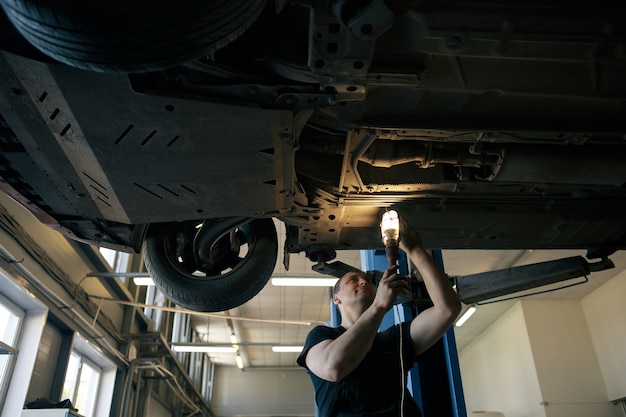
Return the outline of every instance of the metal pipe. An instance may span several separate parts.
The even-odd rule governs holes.
[[[135,368],[138,361],[142,359],[136,358],[131,360],[129,366],[127,370],[127,374],[124,383],[121,405],[121,413],[120,417],[126,417],[128,414],[129,401],[134,373]]]
[[[609,258],[590,265],[581,255],[567,258],[499,270],[458,277],[453,277],[459,298],[464,303],[471,304],[498,297],[558,282],[585,276],[592,272],[614,268],[613,262]]]
[[[118,277],[123,278],[129,277],[127,278],[142,277],[152,277],[148,272],[91,272],[86,275],[86,277],[112,278]]]
[[[325,322],[313,320],[311,321],[283,320],[276,320],[253,318],[233,316],[229,316],[222,314],[213,313],[190,310],[173,307],[159,306],[116,299],[90,295],[90,297],[98,300],[102,300],[119,304],[132,306],[136,307],[147,308],[166,311],[183,313],[193,315],[226,319],[244,321],[248,321],[264,323],[282,324],[303,325],[309,326],[316,324],[324,324]]]

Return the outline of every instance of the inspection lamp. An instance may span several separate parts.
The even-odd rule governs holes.
[[[399,233],[399,228],[400,230],[398,213],[394,210],[387,210],[383,215],[380,225],[382,237],[389,266],[395,265],[399,257],[398,249]]]

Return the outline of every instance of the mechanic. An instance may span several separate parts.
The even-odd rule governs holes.
[[[458,297],[444,274],[427,251],[422,247],[420,235],[401,218],[402,237],[399,245],[415,265],[424,281],[433,306],[424,310],[411,321],[395,325],[381,332],[378,331],[384,316],[393,306],[397,295],[411,291],[406,277],[397,273],[398,265],[389,267],[384,273],[376,289],[364,272],[349,272],[339,279],[333,290],[333,301],[337,306],[341,315],[340,327],[317,326],[309,333],[303,349],[297,360],[298,364],[306,368],[314,386],[316,403],[319,408],[320,417],[350,416],[409,417],[421,416],[421,411],[406,387],[407,373],[418,355],[433,345],[446,332],[460,312],[461,306]],[[400,410],[401,402],[405,406]]]

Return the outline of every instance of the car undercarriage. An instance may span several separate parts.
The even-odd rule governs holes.
[[[159,284],[180,305],[199,310],[224,310],[245,302],[263,287],[271,274],[278,249],[271,219],[279,219],[286,227],[285,255],[304,252],[314,261],[332,261],[336,250],[380,248],[379,215],[392,206],[416,226],[428,247],[447,249],[587,249],[589,258],[605,258],[626,245],[626,6],[609,2],[553,2],[406,1],[254,2],[260,10],[241,33],[198,57],[130,65],[109,51],[97,55],[99,42],[93,41],[89,53],[101,59],[88,63],[78,56],[62,58],[63,47],[55,43],[53,57],[32,46],[28,31],[9,28],[8,19],[2,32],[0,103],[0,188],[30,210],[40,220],[76,240],[130,252],[146,251],[148,270],[163,278]],[[1,1],[8,18],[14,17],[21,1]],[[70,15],[76,25],[90,17]],[[115,15],[123,25],[125,16],[121,10]],[[247,256],[238,254],[241,246],[247,246]]]

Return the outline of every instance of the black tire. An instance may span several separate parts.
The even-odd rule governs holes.
[[[143,248],[144,262],[157,287],[175,304],[194,311],[214,312],[223,311],[240,306],[258,294],[267,283],[274,269],[277,257],[278,247],[276,230],[272,219],[256,219],[248,222],[235,219],[219,221],[205,221],[201,230],[197,228],[197,222],[160,224],[149,226]],[[243,243],[247,244],[247,253],[244,258],[239,257],[239,248],[234,249],[228,231],[233,231],[235,236]]]
[[[6,15],[26,40],[45,54],[64,64],[91,71],[113,73],[133,73],[155,71],[173,67],[211,54],[227,45],[247,30],[262,12],[266,0],[51,0],[0,0]]]

